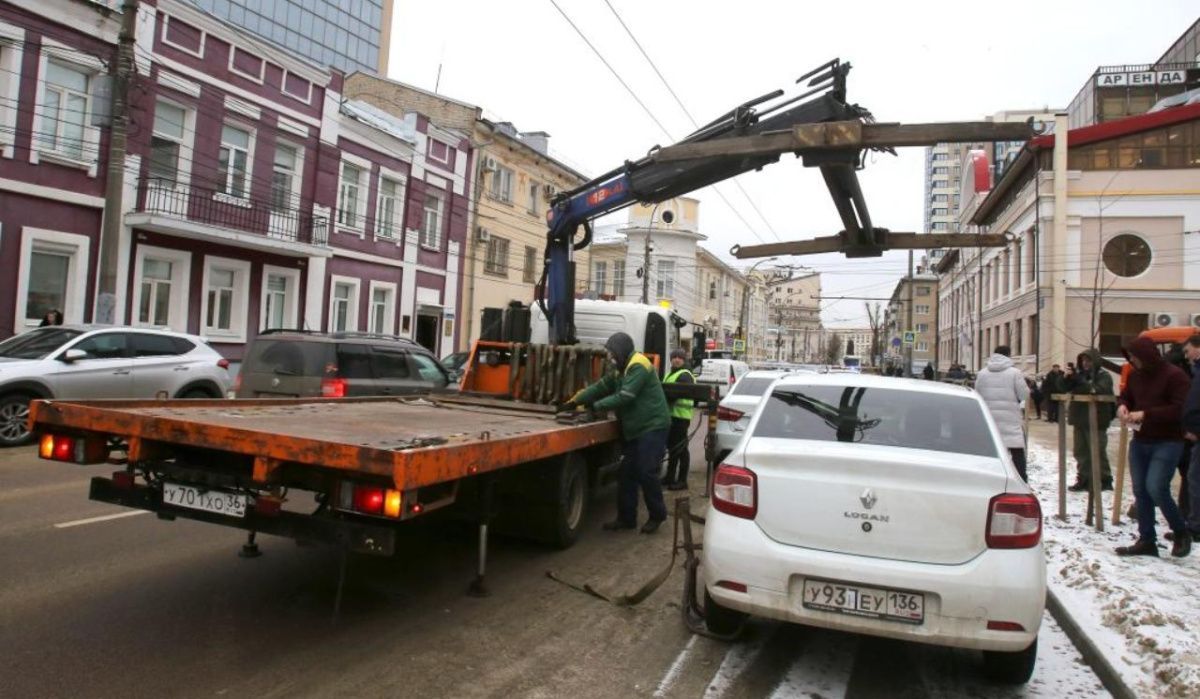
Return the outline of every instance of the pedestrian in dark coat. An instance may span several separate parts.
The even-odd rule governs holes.
[[[929,362],[925,367],[922,372],[924,380],[928,380],[933,381],[936,375],[936,372],[931,362]]]
[[[1182,424],[1185,439],[1191,446],[1188,476],[1189,490],[1189,499],[1188,528],[1194,539],[1200,535],[1200,440],[1200,385],[1200,334],[1194,334],[1184,344],[1185,357],[1191,363],[1192,375],[1190,387],[1185,403]]]
[[[1072,402],[1069,407],[1068,422],[1072,426],[1073,438],[1073,453],[1077,467],[1076,482],[1068,489],[1074,491],[1088,491],[1091,487],[1092,470],[1091,465],[1091,445],[1093,441],[1098,442],[1098,451],[1100,456],[1101,484],[1103,490],[1111,490],[1113,484],[1110,464],[1107,451],[1107,429],[1113,418],[1113,408],[1111,403],[1100,403],[1096,404],[1097,416],[1097,429],[1094,434],[1091,429],[1088,404],[1084,402]],[[1065,377],[1065,391],[1075,395],[1090,395],[1113,396],[1113,379],[1100,363],[1101,355],[1097,349],[1091,348],[1077,356],[1078,370]]]
[[[1166,361],[1160,354],[1153,340],[1139,337],[1123,350],[1127,359],[1134,368],[1119,399],[1117,417],[1135,431],[1130,447],[1130,463],[1135,495],[1137,500],[1139,537],[1133,545],[1116,548],[1117,555],[1158,555],[1155,527],[1155,506],[1163,513],[1173,533],[1172,556],[1181,557],[1190,553],[1192,539],[1186,523],[1168,489],[1183,449],[1182,418],[1191,383],[1182,370]]]
[[[1064,376],[1060,366],[1056,363],[1046,375],[1043,381],[1041,390],[1043,397],[1047,402],[1046,408],[1047,416],[1047,421],[1054,423],[1058,421],[1060,404],[1052,399],[1053,395],[1062,393],[1064,388],[1063,383]]]

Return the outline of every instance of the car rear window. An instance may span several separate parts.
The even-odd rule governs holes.
[[[732,392],[735,395],[748,395],[761,396],[778,377],[774,376],[752,377],[747,376],[738,381]]]
[[[331,359],[331,344],[320,342],[300,342],[292,340],[257,340],[252,344],[242,370],[247,373],[272,373],[285,376],[325,376],[326,366]]]
[[[194,347],[192,343],[181,338],[149,333],[135,333],[131,335],[133,353],[135,357],[158,356],[171,356],[185,353]]]
[[[753,437],[846,442],[957,453],[988,457],[997,457],[996,447],[980,404],[972,398],[898,389],[828,385],[786,385],[773,390],[754,430]]]

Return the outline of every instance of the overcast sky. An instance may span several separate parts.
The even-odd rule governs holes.
[[[549,131],[552,153],[592,176],[686,136],[694,127],[620,24],[609,3],[639,41],[692,116],[703,124],[743,101],[778,88],[795,90],[794,78],[834,57],[851,62],[847,99],[870,109],[878,120],[905,122],[975,120],[1004,109],[1064,108],[1099,65],[1151,63],[1196,19],[1200,5],[1194,0],[1094,0],[1090,2],[904,2],[864,0],[836,3],[682,0],[441,0],[430,2],[396,1],[390,78],[433,90],[441,63],[440,93],[483,107],[488,115],[513,122],[521,131]],[[818,172],[788,155],[779,163],[718,186],[733,210],[711,188],[700,191],[700,229],[709,238],[706,247],[728,260],[731,245],[833,235],[841,225]],[[874,224],[898,231],[919,231],[923,225],[923,149],[905,149],[897,156],[872,156],[861,176]],[[879,259],[849,260],[837,254],[790,259],[823,272],[824,295],[887,296],[906,268],[906,252],[892,252]],[[866,325],[862,300],[823,303],[822,319],[830,326]],[[660,129],[556,9],[556,2],[669,132]]]

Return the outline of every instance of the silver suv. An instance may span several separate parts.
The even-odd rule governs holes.
[[[0,342],[0,445],[9,446],[25,443],[31,438],[27,425],[29,400],[39,398],[93,399],[98,398],[223,398],[231,385],[227,361],[200,337],[166,331],[95,325],[62,325],[35,329]]]

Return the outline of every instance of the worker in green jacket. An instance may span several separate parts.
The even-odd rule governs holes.
[[[603,378],[579,392],[560,408],[570,410],[582,405],[597,411],[614,410],[620,423],[623,442],[618,482],[617,520],[603,524],[605,530],[611,531],[636,528],[637,524],[637,495],[640,486],[650,517],[640,530],[647,534],[654,533],[668,516],[658,473],[666,448],[670,416],[662,386],[651,362],[643,354],[635,352],[633,339],[623,331],[612,335],[605,345],[611,369]]]
[[[668,465],[666,474],[662,481],[663,486],[667,491],[686,490],[690,456],[688,448],[688,435],[692,420],[694,402],[690,399],[680,398],[671,402],[670,408],[671,422],[667,440],[668,450]],[[688,355],[684,350],[676,348],[671,354],[671,371],[663,378],[663,384],[695,384],[695,376],[684,366]]]

